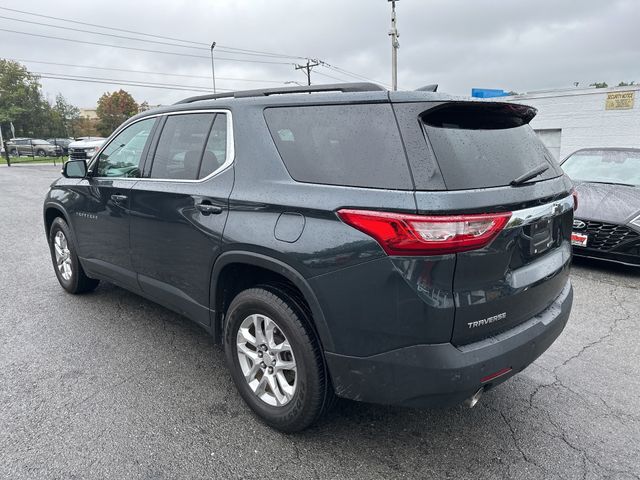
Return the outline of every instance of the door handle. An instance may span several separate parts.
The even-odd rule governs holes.
[[[126,195],[118,194],[114,194],[112,195],[111,196],[111,200],[115,202],[121,202],[127,200],[128,197]]]
[[[196,207],[203,215],[218,214],[222,213],[223,210],[222,207],[217,206],[209,203],[201,202],[203,203],[196,204]]]

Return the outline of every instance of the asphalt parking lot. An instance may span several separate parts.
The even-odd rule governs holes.
[[[227,373],[222,352],[202,330],[181,317],[122,289],[104,283],[92,294],[72,297],[60,288],[53,272],[42,226],[41,203],[49,183],[56,177],[60,167],[46,166],[0,167],[0,235],[2,253],[0,267],[0,479],[96,478],[263,478],[272,480],[283,478],[489,478],[640,479],[640,270],[580,261],[573,268],[575,302],[570,322],[558,341],[527,370],[484,396],[475,409],[414,410],[341,402],[322,423],[299,435],[283,435],[264,426],[245,408]]]

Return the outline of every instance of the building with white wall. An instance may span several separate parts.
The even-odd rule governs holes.
[[[592,88],[577,88],[531,92],[519,95],[495,98],[500,101],[511,101],[532,106],[538,110],[538,114],[531,122],[532,127],[556,158],[560,160],[579,149],[589,147],[633,147],[640,148],[640,84],[626,87]]]
[[[94,120],[98,118],[96,108],[94,107],[92,108],[80,108],[80,117],[92,120]]]

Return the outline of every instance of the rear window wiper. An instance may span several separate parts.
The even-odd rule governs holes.
[[[542,164],[538,166],[518,177],[510,182],[510,186],[518,186],[538,176],[547,171],[551,167],[548,165]]]

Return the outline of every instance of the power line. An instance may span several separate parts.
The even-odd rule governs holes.
[[[0,19],[25,23],[53,28],[61,29],[67,31],[72,31],[94,35],[99,35],[108,37],[149,43],[182,48],[186,48],[204,51],[208,51],[209,49],[198,46],[184,45],[176,43],[154,40],[142,39],[129,36],[94,31],[47,23],[9,17],[0,15]],[[272,58],[281,58],[280,55],[274,54],[260,53],[225,47],[219,47],[217,51],[239,55],[258,56]]]
[[[361,80],[365,80],[371,82],[377,83],[386,87],[389,87],[389,85],[383,82],[381,82],[347,70],[325,62],[321,62],[322,66],[326,68],[330,69],[342,74]]]
[[[69,75],[32,72],[42,78],[90,83],[94,83],[122,85],[170,90],[174,90],[200,92],[211,92],[211,88],[196,86],[191,87],[183,85],[167,84],[144,82],[125,80],[94,77],[77,76]],[[233,91],[232,89],[220,89],[218,90]]]
[[[297,56],[285,54],[280,54],[276,53],[257,50],[245,49],[233,47],[228,46],[220,45],[220,47],[231,51],[239,53],[245,52],[249,53],[258,54],[265,56],[271,56],[281,58],[286,58],[300,60],[306,60],[308,57]]]
[[[51,75],[67,77],[71,77],[81,79],[94,79],[113,81],[118,81],[138,83],[142,84],[151,85],[155,85],[171,87],[181,87],[185,88],[187,87],[191,88],[191,87],[202,90],[210,91],[210,88],[205,86],[191,85],[178,84],[135,80],[125,79],[108,78],[88,76],[69,74],[60,74],[53,72],[31,72],[32,74],[40,76],[43,75]]]
[[[347,82],[347,81],[341,78],[336,77],[322,72],[316,71],[315,70],[315,74],[335,80],[339,81],[340,82]]]
[[[104,36],[115,38],[131,40],[156,44],[201,50],[206,50],[206,48],[197,46],[183,45],[175,43],[166,42],[155,40],[141,39],[128,36],[94,31],[58,25],[15,18],[0,15],[0,19],[14,21],[36,25],[78,32]]]
[[[112,30],[152,37],[154,38],[167,39],[187,43],[191,43],[193,44],[207,46],[208,44],[206,43],[180,39],[171,37],[157,35],[144,33],[113,27],[107,27],[97,24],[72,20],[64,18],[35,13],[6,7],[2,6],[1,9],[23,14],[67,22],[77,24]]]
[[[151,34],[114,27],[110,27],[102,25],[85,22],[41,14],[0,6],[0,9],[6,10],[22,14],[55,20],[76,24],[90,26],[103,29],[116,31],[154,38],[176,41],[205,47],[209,47],[209,43],[199,42],[160,35]],[[304,60],[306,57],[256,50],[238,48],[223,45],[219,45],[220,49],[231,50],[227,53],[249,54]],[[99,33],[93,31],[89,33]],[[137,40],[144,41],[142,39]]]
[[[181,52],[171,52],[158,50],[146,49],[136,47],[132,47],[94,42],[83,40],[72,39],[47,35],[32,33],[0,28],[0,31],[43,38],[46,38],[71,42],[100,46],[130,50],[178,56],[182,57],[201,58],[209,60],[208,56],[192,54]],[[241,62],[267,64],[272,64],[291,65],[291,62],[272,61],[260,60],[240,59],[228,57],[216,57],[217,60]]]
[[[6,58],[9,60],[20,62],[69,67],[91,69],[99,70],[116,71],[130,73],[136,73],[156,75],[191,78],[208,79],[212,78],[210,76],[181,74],[157,72],[140,70],[135,70],[115,68],[90,66],[86,65],[79,65],[53,62],[39,61],[22,59]],[[231,77],[215,77],[222,80],[266,83],[283,84],[285,81],[258,79],[235,78]]]
[[[1,9],[17,13],[93,27],[160,39],[192,44],[208,48],[210,43],[200,42],[161,35],[147,33],[74,20],[0,6]],[[304,57],[259,50],[238,48],[218,44],[217,51],[241,55],[250,55],[301,60],[312,60],[308,57]],[[196,58],[210,58],[204,56],[189,54],[184,54],[121,46],[69,39],[28,33],[4,29],[0,29],[0,31],[37,36],[94,45],[173,55],[189,56]],[[319,60],[321,65],[338,73],[361,80],[365,80],[389,87],[389,85],[362,75]],[[221,60],[253,63],[292,64],[287,62],[248,60],[226,57],[216,57]],[[139,41],[146,41],[146,40],[127,37],[121,37]],[[62,28],[54,25],[40,24],[47,26],[51,26],[55,28]],[[188,47],[185,45],[172,45],[179,47]],[[106,34],[92,31],[87,33]]]

